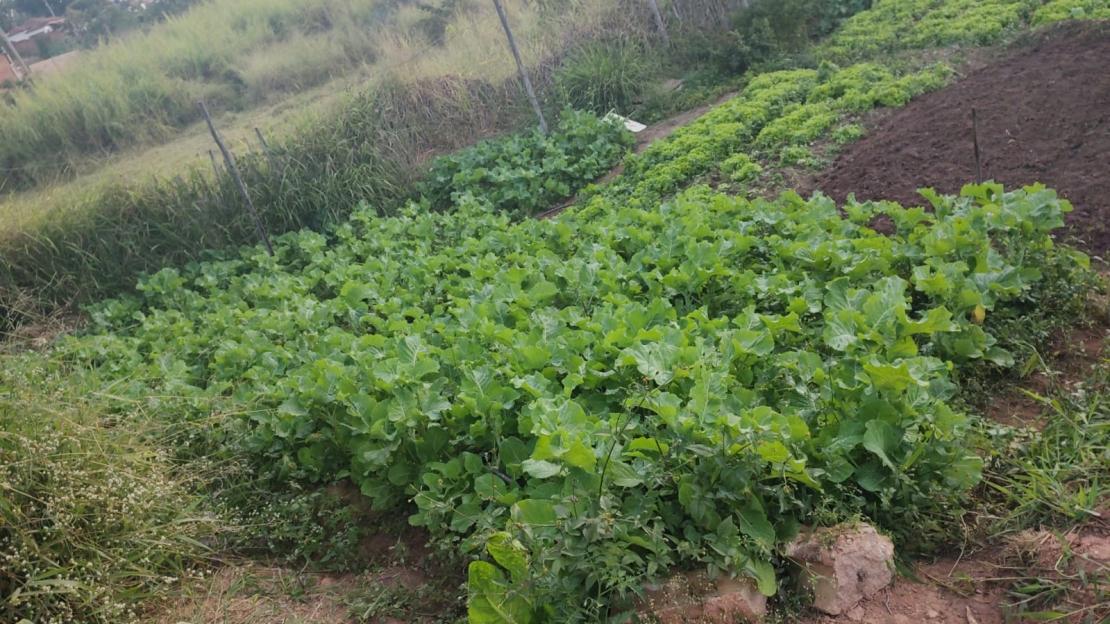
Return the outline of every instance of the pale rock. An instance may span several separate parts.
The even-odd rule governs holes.
[[[867,524],[816,529],[802,534],[787,546],[785,554],[801,567],[803,580],[814,592],[814,608],[831,615],[841,615],[864,599],[873,596],[890,584],[894,579],[893,543]]]

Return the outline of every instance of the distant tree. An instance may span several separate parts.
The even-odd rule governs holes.
[[[4,2],[0,3],[0,7],[6,8],[12,8],[21,13],[28,16],[40,16],[63,15],[73,0],[7,0]]]
[[[107,0],[72,0],[68,5],[65,15],[70,30],[85,47],[92,46],[103,40],[111,40],[116,34],[129,29],[138,24],[137,15],[124,5]]]
[[[427,38],[437,45],[444,45],[447,29],[457,13],[469,4],[466,0],[432,0],[425,2],[417,0],[414,4],[426,14],[415,24],[417,28],[423,31]]]

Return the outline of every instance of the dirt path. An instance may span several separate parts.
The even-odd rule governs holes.
[[[865,138],[847,148],[827,172],[817,178],[815,186],[840,202],[852,192],[860,199],[889,199],[916,206],[924,203],[915,190],[926,185],[951,194],[976,177],[971,111],[976,109],[983,176],[1013,186],[1041,182],[1057,190],[1075,205],[1066,236],[1074,236],[1081,247],[1104,258],[1110,249],[1110,22],[1066,23],[1018,46],[1011,55],[973,71],[950,87],[915,99],[907,107],[882,117]]]
[[[666,138],[679,129],[693,122],[717,106],[736,96],[737,92],[729,92],[711,103],[688,110],[652,125],[634,136],[636,140],[633,150],[634,154],[642,154],[652,143]],[[578,197],[572,197],[551,209],[536,215],[536,219],[547,219],[558,215],[576,202]],[[601,184],[612,181],[624,171],[623,161],[595,182]]]

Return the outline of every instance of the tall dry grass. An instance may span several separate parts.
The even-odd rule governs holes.
[[[43,77],[28,87],[7,93],[0,104],[0,192],[22,189],[63,179],[80,170],[86,159],[136,144],[166,140],[176,130],[198,119],[195,101],[202,98],[219,108],[240,109],[296,86],[320,84],[335,75],[373,60],[376,35],[389,16],[387,0],[221,0],[205,3],[146,32],[90,51],[64,71]]]

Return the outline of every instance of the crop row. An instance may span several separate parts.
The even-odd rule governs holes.
[[[766,73],[753,78],[738,96],[719,106],[665,140],[655,143],[642,154],[627,159],[624,174],[612,184],[601,189],[582,207],[586,214],[619,198],[640,207],[651,205],[697,180],[717,175],[742,183],[752,181],[762,171],[759,162],[792,164],[815,141],[847,127],[844,122],[848,116],[882,106],[902,106],[917,94],[944,86],[952,72],[945,65],[935,65],[918,72],[900,75],[877,63],[865,63],[842,68],[826,63],[818,69],[799,69]]]
[[[527,575],[511,580],[487,574],[472,587],[472,609],[492,601],[516,611],[518,623],[605,610],[672,565],[705,565],[754,577],[765,594],[775,593],[775,547],[803,522],[862,513],[896,531],[907,515],[940,506],[977,480],[980,462],[964,445],[966,418],[945,402],[953,395],[952,367],[979,360],[1011,363],[977,321],[1036,284],[1039,263],[1055,252],[1049,235],[1069,206],[1044,189],[1010,192],[986,184],[968,188],[960,199],[933,197],[935,213],[883,204],[836,206],[825,198],[749,201],[695,189],[660,207],[609,206],[593,218],[517,223],[474,202],[449,215],[419,210],[384,220],[364,208],[330,240],[311,231],[284,236],[273,259],[260,252],[186,271],[164,270],[141,284],[142,297],[106,303],[96,312],[97,332],[65,346],[71,356],[150,384],[137,393],[194,398],[202,416],[213,402],[231,401],[252,415],[233,429],[274,478],[319,481],[350,478],[383,510],[417,506],[410,520],[476,556],[491,538],[527,562]],[[882,213],[897,226],[888,238],[866,225]]]
[[[748,182],[761,164],[790,161],[815,140],[841,132],[845,117],[881,105],[897,105],[948,80],[943,65],[903,75],[877,63],[767,73],[752,79],[742,94],[626,163],[625,173],[557,221],[518,220],[600,172],[627,144],[627,136],[584,116],[563,147],[551,150],[538,135],[508,138],[438,162],[420,200],[387,218],[365,204],[329,233],[304,231],[281,236],[272,257],[253,247],[233,258],[162,271],[141,282],[137,294],[96,306],[90,331],[59,346],[60,355],[113,379],[112,394],[151,405],[172,401],[176,418],[202,421],[210,443],[248,450],[261,474],[274,480],[325,483],[348,478],[380,509],[402,513],[470,560],[469,613],[472,622],[594,621],[627,607],[642,585],[676,567],[699,567],[751,579],[765,595],[778,592],[782,545],[803,525],[867,517],[910,546],[933,537],[930,529],[979,478],[982,461],[969,448],[970,418],[953,404],[960,374],[980,366],[1010,367],[1014,360],[990,331],[991,323],[1042,285],[1045,266],[1084,267],[1083,257],[1055,246],[1050,236],[1071,206],[1040,186],[1008,192],[993,184],[967,186],[959,198],[924,194],[932,210],[877,203],[837,205],[825,198],[785,194],[775,201],[733,197],[689,184],[718,174]],[[545,153],[541,168],[516,152]],[[892,224],[889,236],[874,231],[876,218]]]
[[[862,12],[846,20],[837,33],[819,47],[818,53],[822,58],[838,62],[865,59],[912,50],[955,45],[978,46],[994,44],[1028,24],[1041,25],[1067,19],[1110,19],[1110,9],[1103,0],[877,0],[870,10]]]

